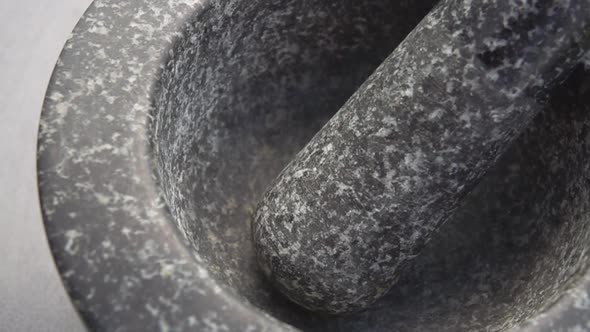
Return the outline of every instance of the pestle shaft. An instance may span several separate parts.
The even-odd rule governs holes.
[[[513,140],[542,108],[547,91],[566,77],[585,53],[589,42],[590,0],[509,1],[505,0],[446,0],[434,8],[282,172],[263,197],[254,216],[253,235],[258,263],[281,292],[293,301],[309,309],[336,314],[362,310],[385,294],[395,283],[404,267],[423,247]]]

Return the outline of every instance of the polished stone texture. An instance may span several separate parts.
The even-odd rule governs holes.
[[[47,235],[63,281],[89,330],[110,331],[163,330],[176,331],[279,331],[295,329],[310,331],[503,331],[513,328],[535,331],[584,327],[590,314],[588,260],[590,183],[588,174],[590,119],[590,72],[580,65],[566,83],[551,91],[551,102],[511,147],[422,252],[389,294],[361,313],[337,318],[307,311],[281,296],[257,268],[249,226],[255,205],[276,176],[432,7],[434,1],[343,1],[311,0],[262,2],[252,1],[133,1],[97,0],[84,16],[63,51],[50,84],[42,116],[39,143],[39,187]]]
[[[408,36],[284,170],[267,193],[257,210],[253,230],[257,257],[264,271],[283,293],[306,308],[337,314],[361,310],[388,292],[410,260],[418,256],[421,250],[514,139],[542,108],[547,91],[569,74],[585,53],[590,29],[590,4],[587,0],[530,2],[502,1],[448,0],[440,3]]]

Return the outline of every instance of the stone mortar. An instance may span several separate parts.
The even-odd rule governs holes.
[[[242,1],[129,1],[97,0],[82,18],[60,56],[47,93],[40,126],[38,157],[40,197],[48,239],[64,283],[89,330],[103,331],[167,330],[172,331],[277,331],[298,329],[306,331],[504,331],[513,329],[525,331],[586,330],[590,315],[589,234],[590,71],[581,64],[570,79],[553,91],[550,104],[502,158],[410,268],[391,293],[364,312],[342,318],[311,313],[278,296],[255,266],[249,228],[251,212],[267,185],[432,7],[434,1]]]

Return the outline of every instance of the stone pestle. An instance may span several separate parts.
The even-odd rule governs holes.
[[[445,0],[432,10],[283,171],[266,192],[255,213],[252,228],[257,262],[280,291],[293,301],[311,310],[335,314],[362,310],[384,295],[395,283],[409,261],[415,257],[499,156],[542,108],[547,90],[564,79],[584,54],[589,42],[590,0]]]

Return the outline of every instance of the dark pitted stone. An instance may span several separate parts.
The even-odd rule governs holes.
[[[449,0],[441,3],[422,21],[285,169],[266,194],[256,213],[253,231],[257,258],[263,270],[287,297],[309,309],[331,313],[344,313],[364,309],[389,291],[409,261],[416,257],[424,246],[455,210],[468,192],[473,189],[488,169],[542,108],[548,91],[566,77],[583,56],[590,41],[590,2],[585,0],[528,2],[518,1]]]
[[[137,1],[97,0],[85,14],[62,52],[47,93],[39,136],[39,187],[47,235],[58,268],[75,306],[91,331],[337,331],[430,331],[585,330],[590,312],[590,272],[590,71],[580,66],[574,75],[551,92],[551,102],[509,149],[403,275],[394,290],[363,312],[347,316],[326,316],[305,310],[280,295],[257,268],[250,231],[251,212],[272,180],[432,7],[434,0],[366,0],[219,1],[165,0]]]

